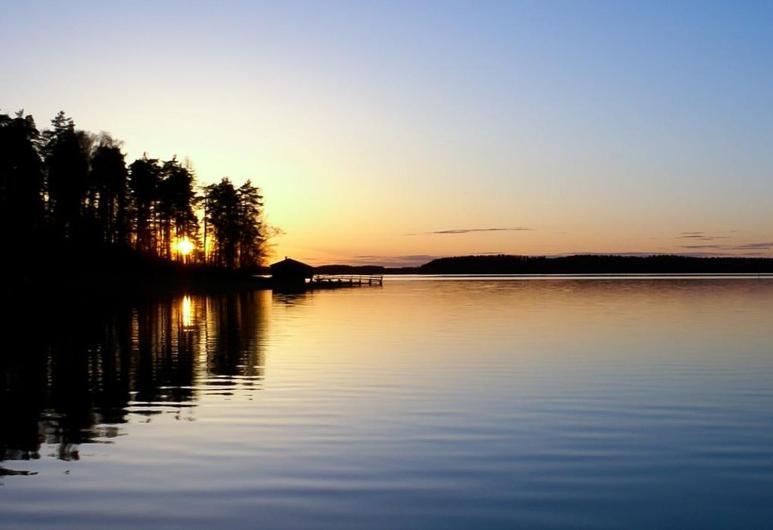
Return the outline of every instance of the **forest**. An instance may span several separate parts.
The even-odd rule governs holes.
[[[105,133],[96,134],[76,128],[74,121],[63,112],[58,113],[47,128],[39,130],[32,116],[19,112],[12,115],[0,113],[0,229],[5,247],[3,268],[21,272],[24,276],[50,274],[65,270],[70,275],[178,272],[184,268],[214,271],[254,271],[265,259],[269,230],[263,219],[263,197],[260,189],[248,181],[238,187],[226,177],[214,184],[199,187],[191,162],[176,159],[162,160],[144,155],[137,160],[127,161],[120,142]]]

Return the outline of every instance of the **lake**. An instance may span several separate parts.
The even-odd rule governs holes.
[[[388,278],[383,286],[331,290],[292,295],[262,291],[91,302],[72,296],[39,294],[7,305],[12,314],[2,324],[0,467],[0,529],[72,529],[433,528],[770,528],[773,524],[773,280],[752,278],[424,279]]]

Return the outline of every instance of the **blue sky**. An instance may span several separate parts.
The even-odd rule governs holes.
[[[268,220],[285,231],[276,241],[276,252],[314,261],[404,263],[442,255],[494,252],[541,254],[576,252],[666,252],[773,255],[773,4],[748,2],[174,2],[0,2],[4,30],[0,35],[0,110],[26,109],[43,125],[62,108],[84,129],[109,132],[123,141],[129,159],[141,155],[189,157],[204,184],[226,175],[239,182],[249,177],[265,189]]]

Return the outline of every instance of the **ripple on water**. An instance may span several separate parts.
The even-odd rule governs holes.
[[[773,282],[742,280],[549,280],[528,282],[444,279],[437,281],[388,281],[382,289],[360,289],[276,296],[260,292],[169,299],[132,306],[115,314],[84,309],[66,325],[51,325],[45,318],[67,318],[57,311],[14,327],[29,347],[3,357],[3,426],[0,442],[5,461],[0,474],[0,528],[232,528],[679,528],[773,527],[773,333],[768,316],[773,308]]]

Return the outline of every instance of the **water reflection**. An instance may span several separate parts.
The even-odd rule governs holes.
[[[185,295],[182,300],[181,305],[182,325],[185,330],[189,330],[193,328],[193,317],[192,304],[190,296]]]
[[[121,434],[121,425],[129,421],[151,421],[154,416],[163,415],[180,420],[195,420],[194,408],[201,392],[227,393],[259,389],[264,374],[267,315],[271,301],[270,293],[257,291],[207,296],[187,296],[131,303],[100,304],[74,301],[40,300],[19,302],[1,330],[4,343],[16,347],[8,348],[0,358],[0,457],[4,460],[25,460],[51,456],[64,460],[78,460],[81,456],[80,445],[88,443],[110,443]]]
[[[691,528],[773,526],[773,333],[773,282],[766,279],[622,279],[612,280],[389,280],[382,289],[341,289],[302,294],[259,293],[166,299],[107,307],[44,299],[13,305],[14,316],[0,322],[0,404],[2,456],[42,460],[0,462],[0,529],[166,528],[247,530],[259,525],[271,528]],[[25,470],[36,477],[7,476]],[[84,460],[78,465],[55,458]]]

